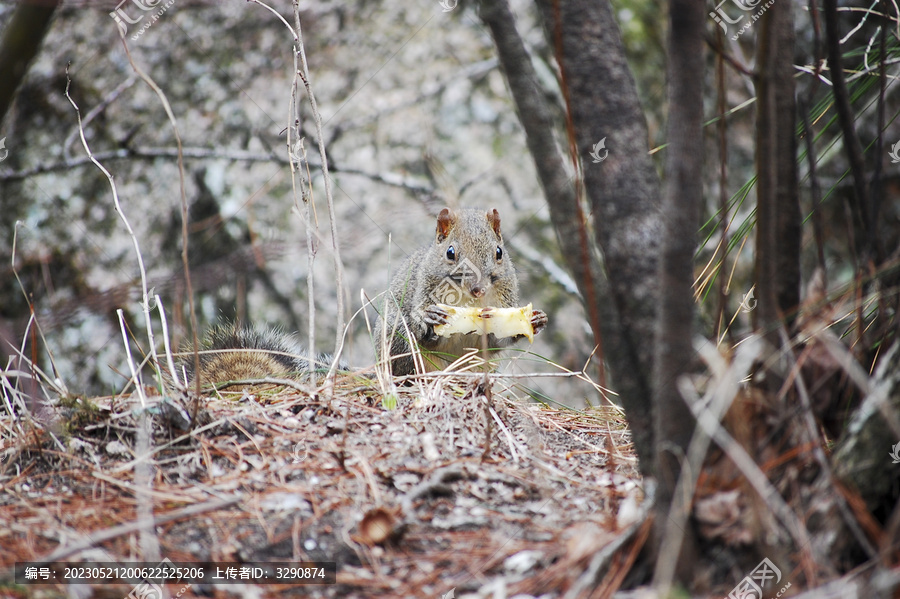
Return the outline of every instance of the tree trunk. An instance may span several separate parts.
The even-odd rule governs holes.
[[[29,63],[36,56],[45,35],[49,28],[50,22],[60,1],[53,0],[41,3],[21,2],[14,10],[0,40],[0,80],[3,84],[0,88],[0,122],[1,124],[15,96],[16,90],[25,76]]]
[[[797,183],[795,122],[794,35],[791,2],[774,2],[760,18],[758,46],[756,159],[758,176],[757,189],[756,283],[758,300],[754,315],[754,326],[763,332],[774,347],[780,346],[779,329],[782,324],[791,325],[796,315],[800,294],[800,260],[801,221]]]
[[[529,55],[515,25],[515,21],[506,0],[483,0],[479,6],[479,14],[483,22],[489,27],[497,49],[498,57],[524,130],[529,151],[533,158],[541,185],[548,202],[550,217],[566,264],[578,287],[594,335],[595,345],[600,346],[599,359],[604,357],[601,340],[607,337],[608,330],[601,330],[601,323],[616,321],[606,281],[587,227],[583,211],[576,195],[575,186],[565,166],[564,156],[559,147],[554,132],[552,113],[546,95],[539,82]]]
[[[670,30],[668,54],[668,121],[664,194],[662,207],[663,231],[659,268],[660,296],[666,299],[658,304],[655,343],[653,404],[655,409],[656,460],[658,476],[654,523],[657,543],[662,541],[682,463],[692,436],[695,422],[691,411],[678,391],[676,380],[689,371],[694,353],[692,346],[694,309],[693,292],[693,258],[696,250],[702,194],[703,146],[702,124],[703,92],[703,54],[705,15],[704,6],[695,0],[671,0],[669,6]],[[688,582],[695,546],[693,535],[685,531],[677,575],[681,582]],[[690,501],[682,508],[690,510]]]
[[[659,181],[648,151],[648,131],[633,78],[626,62],[623,43],[609,3],[589,0],[541,0],[539,6],[561,70],[561,87],[568,104],[569,130],[577,155],[585,164],[583,171],[585,189],[592,207],[596,239],[603,253],[616,320],[601,323],[604,339],[609,341],[606,353],[615,389],[619,394],[627,415],[643,473],[653,476],[653,435],[651,399],[652,347],[654,320],[658,297],[657,260],[661,226],[659,210]],[[605,138],[605,148],[593,149]],[[593,150],[597,157],[589,161]]]

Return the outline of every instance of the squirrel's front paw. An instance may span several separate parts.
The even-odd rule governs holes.
[[[443,308],[437,305],[430,305],[424,309],[424,322],[431,327],[447,324],[448,322],[449,313]]]
[[[548,323],[548,317],[544,311],[538,310],[533,310],[531,320],[530,320],[533,330],[534,334],[538,334]]]
[[[449,314],[445,309],[435,305],[425,307],[423,320],[426,325],[424,337],[419,341],[427,343],[436,341],[438,337],[434,330],[435,326],[443,325],[449,323]]]

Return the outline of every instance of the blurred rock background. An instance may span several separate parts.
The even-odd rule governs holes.
[[[592,350],[582,308],[565,278],[541,189],[488,34],[470,5],[463,2],[447,13],[435,2],[303,3],[301,15],[312,85],[322,116],[333,181],[339,240],[345,271],[344,299],[348,318],[362,306],[361,292],[372,299],[386,288],[392,270],[411,250],[432,240],[435,214],[445,205],[496,207],[501,214],[506,242],[518,268],[522,299],[546,310],[552,323],[529,350],[578,371]],[[88,161],[78,135],[76,114],[64,95],[68,63],[71,95],[85,120],[84,132],[91,149],[114,176],[122,208],[135,231],[152,289],[162,297],[176,343],[190,337],[181,263],[181,200],[175,138],[161,102],[130,66],[107,2],[76,2],[60,6],[0,131],[10,155],[0,164],[0,268],[0,325],[4,337],[22,346],[32,303],[43,336],[32,349],[30,332],[26,354],[48,370],[52,356],[58,377],[76,394],[112,394],[124,387],[127,369],[115,309],[122,308],[136,340],[135,351],[146,351],[138,266],[132,242],[116,212],[106,177]],[[185,188],[191,214],[190,261],[200,329],[221,318],[280,326],[305,340],[308,328],[306,235],[301,215],[294,209],[286,144],[293,65],[289,30],[269,11],[244,1],[210,2],[175,0],[156,21],[130,1],[119,6],[132,19],[126,39],[132,58],[163,88],[177,120],[185,156]],[[331,351],[334,342],[335,282],[325,198],[311,112],[304,96],[302,132],[312,169],[318,231],[315,270],[317,351]],[[553,61],[529,3],[515,3],[519,27],[548,89],[556,89]],[[526,384],[532,391],[577,407],[598,400],[595,390],[583,384],[542,378]],[[351,321],[345,357],[357,368],[372,365],[375,350],[361,315]],[[638,54],[654,56],[654,40],[631,2],[626,39],[641,39]],[[519,371],[554,370],[542,360],[515,353],[506,368]],[[15,3],[0,3],[0,29],[4,29]],[[651,98],[662,93],[662,82],[644,85],[640,67],[637,76]],[[271,4],[292,23],[289,2]],[[651,60],[644,67],[658,73]]]

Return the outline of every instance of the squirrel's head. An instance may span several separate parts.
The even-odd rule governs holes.
[[[518,291],[514,269],[505,251],[500,225],[500,217],[496,209],[485,212],[477,209],[463,209],[456,212],[444,207],[438,216],[434,246],[432,250],[443,266],[437,273],[431,273],[439,278],[434,292],[436,303],[455,305],[505,306],[517,299]]]

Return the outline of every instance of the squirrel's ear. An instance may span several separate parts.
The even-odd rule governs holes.
[[[451,212],[448,208],[444,208],[439,214],[437,220],[437,227],[436,231],[437,237],[437,241],[440,242],[447,238],[451,229],[456,221],[456,215]]]
[[[487,212],[486,216],[494,231],[498,237],[502,237],[500,229],[500,219],[498,211],[493,208],[491,212]]]

